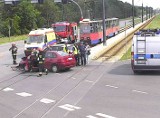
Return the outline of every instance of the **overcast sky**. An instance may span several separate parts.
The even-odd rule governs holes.
[[[155,8],[153,9],[160,8],[160,0],[139,0],[134,0],[134,4],[138,6],[141,6],[142,5],[142,1],[143,1],[144,6],[147,6]],[[127,2],[131,4],[132,4],[132,0],[121,0],[119,1]]]

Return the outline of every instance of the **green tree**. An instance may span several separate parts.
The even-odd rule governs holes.
[[[34,7],[29,1],[25,0],[24,0],[22,1],[21,1],[19,5],[16,7],[16,11],[15,15],[17,15],[20,19],[19,18],[20,22],[19,20],[19,26],[21,33],[21,34],[25,34],[29,32],[31,30],[38,27],[37,24],[38,20],[37,20],[40,16],[40,12],[34,8]]]
[[[45,0],[44,3],[45,4],[38,4],[37,3],[36,8],[41,14],[40,18],[41,17],[42,18],[44,22],[43,27],[51,27],[51,24],[56,21],[59,21],[61,16],[61,13],[59,7],[52,1],[54,0]]]

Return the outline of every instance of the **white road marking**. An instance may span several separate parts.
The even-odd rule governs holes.
[[[147,92],[136,90],[132,90],[132,92],[135,92],[145,94],[149,94]]]
[[[85,117],[89,118],[97,118],[97,117],[90,115]]]
[[[84,81],[86,82],[93,83],[93,81],[87,80]]]
[[[109,85],[105,85],[105,86],[113,88],[117,88],[116,89],[119,87]]]
[[[46,103],[46,104],[55,102],[55,100],[47,99],[48,98],[44,98],[39,101],[45,103]]]
[[[117,118],[112,116],[111,116],[101,113],[96,113],[96,115],[101,117],[108,118]]]
[[[9,91],[13,91],[15,89],[10,88],[7,88],[3,89],[3,91],[8,92]]]
[[[77,78],[74,77],[70,77],[75,80]]]
[[[61,75],[60,73],[56,73],[54,74]]]
[[[28,97],[33,95],[25,92],[21,92],[23,93],[15,93],[18,95],[24,97]]]
[[[73,111],[77,109],[77,110],[82,108],[68,104],[64,104],[66,105],[58,106],[61,108],[69,111]]]

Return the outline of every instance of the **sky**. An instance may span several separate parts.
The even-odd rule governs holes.
[[[153,9],[155,9],[159,8],[160,10],[160,0],[139,0],[134,0],[134,5],[138,6],[142,6],[142,1],[143,1],[143,6],[146,7],[144,6],[153,7]],[[127,2],[131,4],[132,4],[132,0],[121,0],[119,1]]]

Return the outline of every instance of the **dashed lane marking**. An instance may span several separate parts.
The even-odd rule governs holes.
[[[93,83],[93,81],[87,80],[84,81],[86,82]]]
[[[28,97],[33,95],[25,92],[21,92],[23,93],[15,93],[18,95],[24,97]]]
[[[10,88],[7,88],[3,89],[3,91],[8,92],[9,91],[13,91],[15,89]]]
[[[113,88],[116,88],[117,90],[118,87],[110,85],[105,85],[105,86]]]
[[[39,101],[46,104],[50,103],[54,103],[55,101],[56,100],[46,99],[48,98],[44,98]]]
[[[147,92],[136,90],[132,90],[132,92],[135,92],[145,94],[149,94]]]
[[[64,104],[66,105],[59,106],[60,108],[70,111],[72,111],[80,109],[82,108],[68,104]]]

